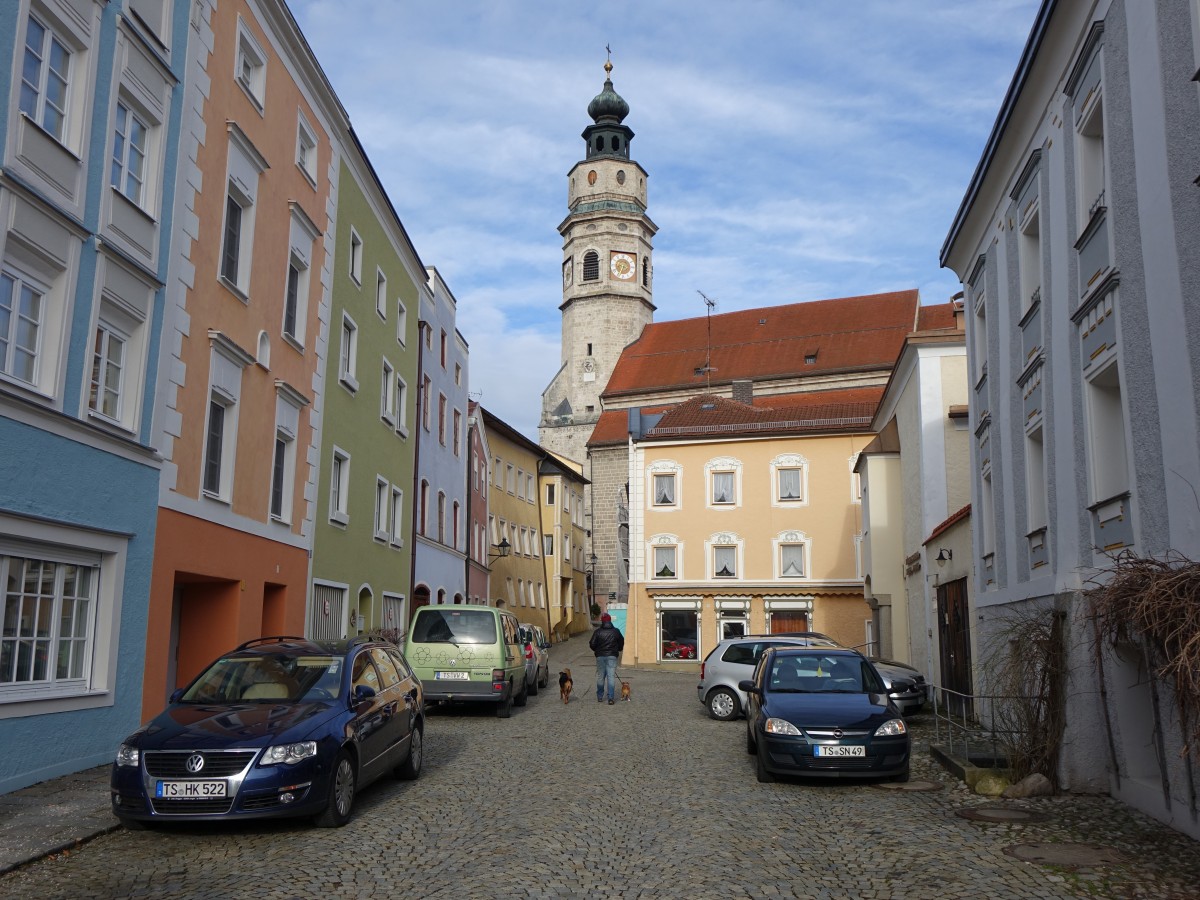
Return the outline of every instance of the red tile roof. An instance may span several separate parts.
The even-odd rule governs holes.
[[[882,294],[790,304],[715,315],[672,321],[649,324],[638,339],[624,350],[604,391],[605,398],[665,389],[705,388],[710,384],[727,384],[734,379],[764,379],[805,376],[861,370],[887,370],[895,363],[906,335],[918,324],[919,296],[916,289]],[[711,368],[710,378],[702,371],[706,364]],[[709,351],[710,324],[712,345]]]
[[[742,435],[863,432],[867,430],[883,392],[882,386],[756,397],[752,406],[713,394],[699,394],[677,405],[641,408],[643,414],[663,413],[662,418],[642,439],[677,440],[681,438],[726,437]],[[589,441],[590,447],[625,443],[628,433],[628,409],[603,412]]]
[[[924,331],[938,329],[956,329],[955,314],[956,305],[953,301],[942,304],[920,306],[918,316],[917,331]]]

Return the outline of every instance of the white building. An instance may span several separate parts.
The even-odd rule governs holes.
[[[1171,686],[1148,677],[1139,645],[1105,646],[1097,672],[1093,627],[1082,591],[1118,550],[1151,557],[1175,550],[1195,560],[1200,553],[1200,435],[1197,406],[1200,347],[1200,263],[1193,245],[1200,228],[1200,99],[1194,77],[1200,62],[1200,6],[1188,0],[1068,2],[1044,1],[984,152],[941,252],[941,262],[959,274],[965,294],[970,365],[975,592],[981,638],[1003,627],[1014,611],[1039,609],[1061,615],[1069,681],[1064,687],[1066,721],[1057,778],[1071,790],[1105,790],[1188,833],[1200,837],[1193,757],[1186,757]]]

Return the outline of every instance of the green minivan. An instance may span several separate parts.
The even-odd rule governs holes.
[[[508,718],[513,705],[525,706],[528,695],[525,660],[519,634],[519,622],[513,614],[492,607],[453,605],[429,605],[418,609],[408,631],[405,644],[405,656],[422,684],[426,701],[496,703],[497,717]]]

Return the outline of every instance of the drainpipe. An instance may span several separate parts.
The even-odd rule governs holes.
[[[420,450],[423,408],[422,399],[424,392],[423,352],[424,346],[423,329],[428,327],[428,323],[418,319],[418,360],[418,379],[413,432],[416,438],[414,446],[414,464],[411,538],[409,607],[411,623],[415,598],[416,571],[417,519],[421,504],[419,489],[420,479]],[[418,294],[418,306],[421,299]]]

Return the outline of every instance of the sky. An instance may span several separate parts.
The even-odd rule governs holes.
[[[716,312],[917,288],[924,303],[944,303],[961,288],[937,257],[988,138],[1036,14],[1039,0],[609,0],[587,4],[568,0],[289,0],[290,7],[346,111],[425,266],[436,266],[457,299],[457,326],[469,345],[470,391],[493,413],[536,441],[542,393],[561,364],[562,240],[556,229],[567,214],[567,173],[586,154],[581,132],[590,123],[586,105],[603,89],[606,46],[611,47],[613,88],[630,104],[631,155],[648,173],[648,214],[658,227],[653,256],[655,322],[705,315],[704,295],[716,301]]]

